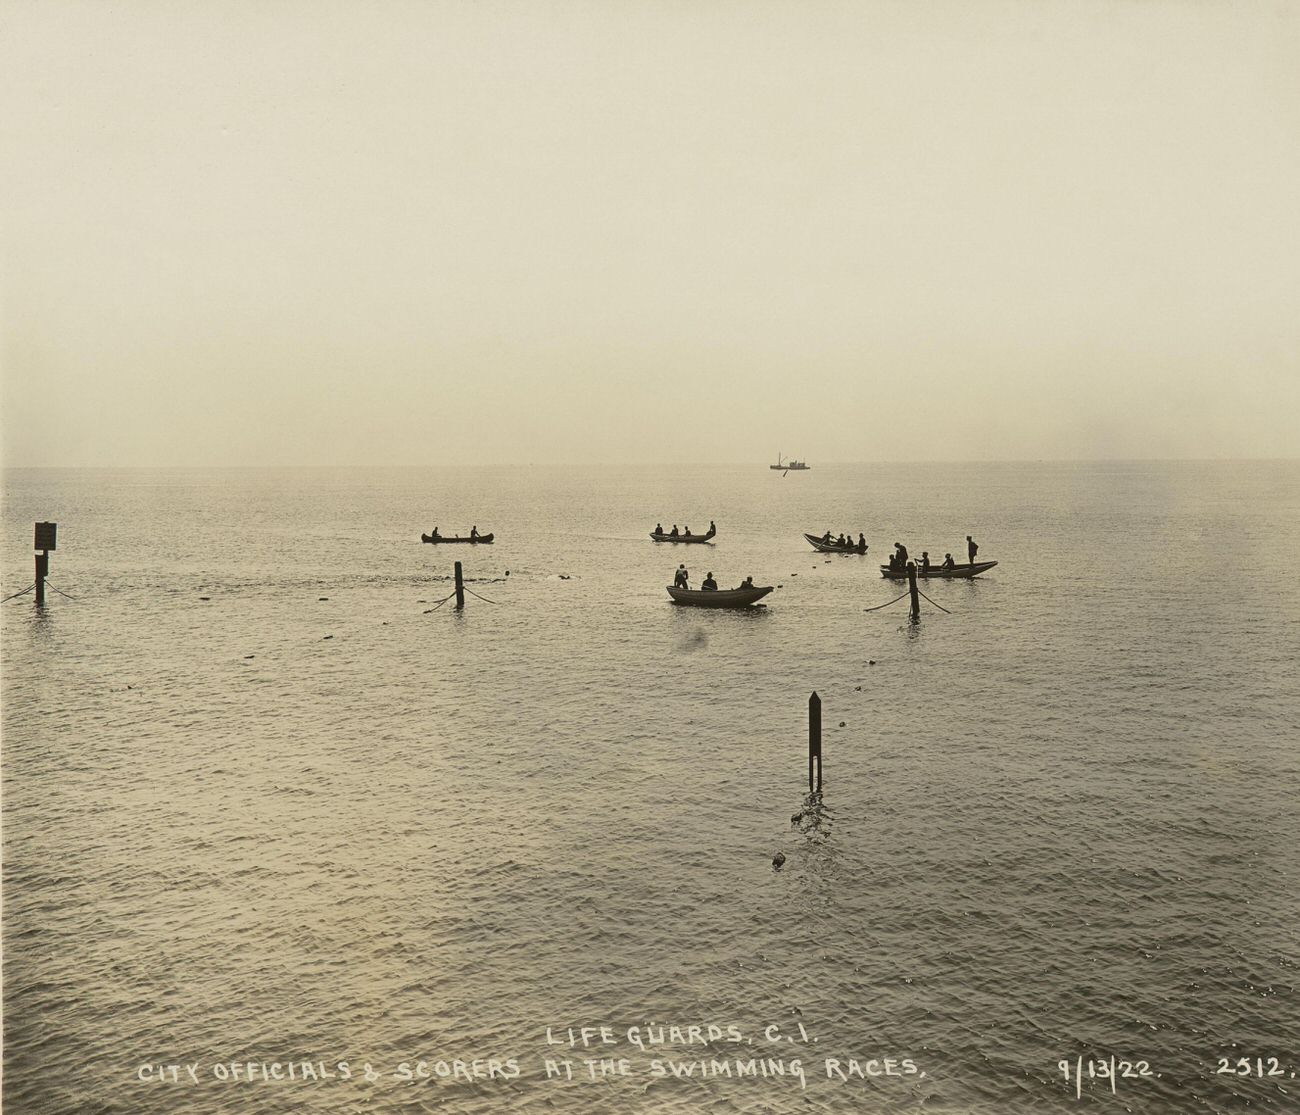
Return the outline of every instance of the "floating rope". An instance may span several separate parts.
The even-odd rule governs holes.
[[[479,599],[490,604],[496,604],[499,602],[492,601],[480,595],[467,587],[464,590]]]
[[[946,614],[952,614],[951,612],[936,603],[923,592],[918,589],[918,594],[929,602],[938,609]]]
[[[869,612],[882,609],[900,601],[909,595],[909,592],[904,592],[903,594],[887,603],[876,607],[863,609],[864,611]]]
[[[35,587],[35,581],[34,583],[23,590],[1,600],[0,603],[6,602],[23,595],[28,592],[32,591]]]

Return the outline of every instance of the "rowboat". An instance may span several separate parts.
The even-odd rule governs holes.
[[[937,565],[932,565],[929,570],[922,570],[918,564],[916,571],[917,578],[941,578],[945,579],[964,578],[972,578],[998,565],[997,561],[958,564],[946,569]],[[882,564],[881,569],[882,576],[887,579],[906,580],[908,575],[906,568],[900,570]]]
[[[421,534],[422,542],[433,544],[455,544],[459,543],[470,544],[492,544],[494,540],[494,532],[475,536],[441,536],[435,537],[428,534]]]
[[[684,543],[707,543],[715,536],[716,530],[712,528],[707,532],[703,534],[674,534],[650,532],[650,537],[657,542]]]
[[[760,599],[773,591],[773,586],[710,590],[692,590],[667,585],[667,590],[676,604],[708,608],[743,608],[753,604]]]
[[[820,537],[804,533],[805,538],[818,552],[854,554],[865,554],[867,549],[865,545],[860,546],[856,543],[841,545],[836,542],[825,543]]]

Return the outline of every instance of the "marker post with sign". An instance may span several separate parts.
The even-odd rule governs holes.
[[[35,601],[37,605],[43,605],[45,601],[45,580],[48,574],[49,562],[49,552],[56,549],[57,524],[52,522],[37,522],[35,526],[34,548],[39,551],[35,558]]]

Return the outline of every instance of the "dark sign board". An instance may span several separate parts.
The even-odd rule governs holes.
[[[38,550],[47,551],[56,549],[56,536],[57,524],[52,522],[37,522],[35,526],[35,543],[34,548]]]

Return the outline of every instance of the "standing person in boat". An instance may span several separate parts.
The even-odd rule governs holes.
[[[680,564],[675,574],[674,587],[685,589],[689,588],[688,582],[689,574],[684,564]]]
[[[955,567],[955,563],[951,553],[946,553],[944,561],[941,568],[949,571]]]
[[[708,533],[711,535],[716,534],[716,527],[714,521],[710,519],[710,525]]]
[[[864,534],[860,532],[858,537],[857,546],[859,553],[866,553],[868,546],[865,540]]]
[[[968,559],[970,564],[975,564],[976,560],[976,555],[978,551],[978,545],[974,541],[970,535],[966,536],[968,552]]]
[[[931,568],[931,562],[928,555],[928,551],[923,551],[920,566],[921,572],[929,572]]]
[[[712,571],[709,571],[706,576],[701,585],[702,590],[714,591],[718,588],[717,583],[714,579]]]
[[[900,569],[905,568],[908,560],[908,555],[907,548],[899,541],[894,544],[898,558],[898,565]]]

